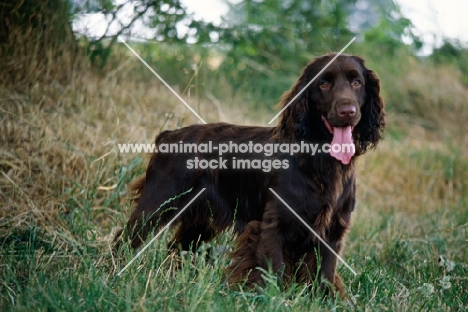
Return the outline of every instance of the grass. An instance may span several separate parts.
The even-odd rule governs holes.
[[[119,154],[117,143],[152,142],[158,132],[187,125],[198,121],[176,98],[154,79],[139,79],[127,73],[147,70],[134,59],[126,57],[111,70],[97,74],[85,65],[77,66],[70,83],[36,83],[23,92],[11,87],[0,87],[0,118],[2,127],[0,157],[0,310],[5,311],[56,310],[79,311],[129,310],[252,311],[256,310],[275,311],[345,310],[436,311],[468,309],[468,232],[468,180],[466,126],[468,90],[457,81],[449,78],[457,75],[452,69],[429,67],[408,57],[403,60],[413,76],[393,71],[394,60],[371,65],[381,75],[389,116],[389,124],[384,142],[376,149],[358,160],[358,205],[343,257],[359,273],[356,277],[342,265],[339,270],[345,281],[350,300],[324,299],[298,284],[285,290],[274,276],[266,273],[268,284],[256,291],[226,286],[224,270],[229,262],[228,257],[204,254],[169,255],[165,247],[171,233],[166,233],[119,278],[116,274],[133,258],[133,252],[126,250],[116,259],[109,250],[116,227],[122,225],[131,208],[126,187],[129,182],[144,172],[147,161],[146,155]],[[208,121],[217,121],[221,115],[230,122],[242,124],[264,124],[274,115],[247,114],[248,106],[220,105],[214,97],[206,99],[186,94],[186,100]],[[217,239],[211,246],[232,244],[232,237],[228,234]],[[438,263],[441,255],[446,264]]]

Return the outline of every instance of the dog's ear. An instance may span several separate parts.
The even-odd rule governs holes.
[[[364,104],[361,108],[361,118],[354,131],[357,142],[357,154],[364,154],[368,149],[375,148],[380,140],[382,139],[383,132],[385,125],[385,118],[384,103],[380,95],[380,81],[377,75],[371,70],[364,68],[365,86],[365,91],[366,95]]]
[[[310,110],[312,106],[309,102],[310,100],[309,93],[310,85],[308,88],[304,89],[310,80],[311,64],[308,65],[303,71],[300,77],[289,91],[283,94],[280,104],[280,109],[287,107],[281,114],[278,127],[282,137],[299,139],[307,136],[307,128],[308,109]]]

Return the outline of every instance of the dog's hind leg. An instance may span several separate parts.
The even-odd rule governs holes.
[[[141,179],[136,182],[139,184],[139,190],[141,195],[137,200],[137,204],[130,217],[124,229],[118,232],[114,240],[115,248],[118,249],[122,242],[130,241],[131,246],[135,249],[139,247],[143,244],[151,230],[155,229],[156,231],[171,221],[185,202],[188,202],[187,195],[172,183],[164,183],[158,179],[150,179],[146,178],[145,180]],[[163,188],[161,184],[165,184]]]
[[[199,246],[200,243],[209,241],[214,238],[217,234],[216,230],[209,224],[205,222],[195,222],[197,223],[189,222],[184,219],[177,229],[173,241],[169,245],[173,248],[179,248],[186,251],[190,250],[195,252]]]

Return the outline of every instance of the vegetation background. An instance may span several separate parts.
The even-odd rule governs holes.
[[[108,310],[273,311],[356,310],[427,311],[456,311],[468,309],[468,145],[468,51],[465,45],[448,41],[427,56],[417,56],[423,42],[414,34],[411,21],[405,18],[392,1],[347,0],[321,1],[239,0],[218,25],[195,19],[179,1],[143,0],[138,2],[86,1],[81,7],[62,0],[0,1],[0,311],[104,311]],[[223,274],[229,257],[210,253],[208,247],[233,243],[229,233],[190,255],[167,255],[165,234],[120,277],[115,275],[134,255],[127,249],[118,257],[112,256],[110,243],[116,227],[122,226],[131,208],[126,186],[145,170],[147,155],[119,153],[117,143],[151,143],[161,130],[182,127],[199,121],[119,42],[116,35],[123,37],[206,121],[264,125],[273,117],[279,96],[293,84],[303,67],[316,56],[341,49],[354,35],[358,39],[345,52],[364,56],[368,66],[379,74],[389,119],[385,139],[379,147],[358,160],[358,205],[343,257],[358,272],[357,277],[340,265],[349,296],[347,300],[320,297],[298,284],[286,289],[267,271],[267,285],[261,289],[228,288]],[[100,38],[84,37],[70,28],[78,13],[101,12],[112,19],[131,6],[131,22],[121,24],[117,35],[106,34]],[[151,41],[135,37],[134,23],[141,20],[155,33]]]

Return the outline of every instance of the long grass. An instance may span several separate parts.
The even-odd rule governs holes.
[[[24,92],[10,87],[0,87],[1,146],[0,153],[0,310],[5,311],[57,310],[78,311],[129,310],[252,311],[388,310],[393,311],[462,310],[468,308],[468,232],[468,161],[466,139],[466,124],[468,91],[454,78],[458,74],[452,69],[430,67],[408,56],[369,65],[381,75],[384,96],[387,100],[389,126],[383,144],[358,160],[358,205],[343,256],[358,273],[357,277],[340,265],[349,296],[348,300],[324,299],[303,285],[293,285],[286,290],[273,275],[265,272],[268,282],[264,288],[255,290],[227,286],[225,272],[229,257],[212,252],[217,246],[232,245],[232,235],[228,233],[202,248],[199,253],[182,255],[167,252],[166,244],[171,233],[166,233],[119,278],[116,274],[135,254],[126,249],[116,258],[111,252],[111,240],[117,227],[122,225],[131,208],[126,185],[145,171],[147,155],[121,154],[117,147],[117,143],[151,143],[158,132],[198,122],[196,118],[153,77],[141,79],[137,72],[147,70],[129,54],[113,63],[112,69],[97,73],[84,63],[74,69],[71,80],[64,83],[37,82]],[[185,98],[208,121],[217,121],[221,116],[228,121],[241,124],[265,124],[272,116],[249,111],[248,104],[243,109],[222,104],[226,100],[186,93]],[[397,61],[404,62],[409,75],[391,69]]]

